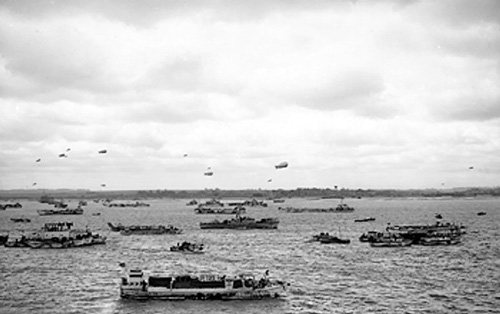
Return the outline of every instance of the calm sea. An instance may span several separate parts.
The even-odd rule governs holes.
[[[0,313],[101,313],[105,314],[146,313],[336,313],[500,313],[500,201],[499,197],[466,199],[346,199],[346,203],[357,209],[352,213],[285,213],[278,211],[277,206],[318,207],[337,206],[338,200],[306,199],[291,199],[282,204],[270,203],[269,207],[248,207],[246,215],[257,218],[276,217],[281,221],[277,230],[199,230],[199,222],[231,216],[195,215],[192,207],[185,206],[188,200],[149,200],[151,207],[133,208],[109,208],[91,201],[82,216],[39,216],[35,210],[50,207],[37,202],[21,201],[23,208],[0,211],[0,230],[14,232],[39,228],[46,222],[73,221],[76,227],[86,227],[109,238],[105,246],[55,250],[0,247]],[[196,274],[209,272],[227,274],[250,272],[260,276],[268,269],[272,275],[290,282],[287,296],[278,300],[252,301],[138,301],[120,300],[119,293],[120,262],[159,274],[187,273]],[[383,230],[389,224],[412,224],[435,223],[435,213],[441,213],[443,222],[463,223],[468,228],[461,244],[452,246],[389,248],[373,248],[357,240],[367,230]],[[108,231],[107,222],[127,224],[172,224],[185,230],[182,235],[124,236]],[[207,252],[203,255],[184,255],[170,252],[169,247],[183,241],[204,242]],[[352,240],[350,245],[326,245],[307,241],[314,234],[326,231]],[[31,218],[31,224],[12,223],[10,217]],[[374,222],[354,223],[354,218],[375,217]],[[481,211],[487,212],[483,217],[476,214]]]

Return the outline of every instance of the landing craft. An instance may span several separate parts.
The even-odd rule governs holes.
[[[61,154],[59,154],[59,158],[67,158],[67,155],[63,153]]]
[[[101,184],[101,187],[106,187],[106,184]]]
[[[275,166],[276,169],[279,169],[288,167],[288,163],[286,162],[281,162],[280,164],[276,165]]]
[[[102,154],[106,154],[107,152],[107,150],[101,150],[97,153]]]
[[[36,162],[40,162],[41,160],[41,158],[40,158],[36,160]]]
[[[272,179],[268,179],[267,182],[272,182]]]
[[[187,157],[188,155],[189,154],[184,154],[183,157]]]
[[[475,168],[472,166],[468,168],[471,170]]]

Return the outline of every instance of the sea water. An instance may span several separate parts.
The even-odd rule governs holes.
[[[339,200],[309,199],[287,199],[285,203],[274,204],[270,201],[268,207],[248,207],[246,215],[254,218],[275,217],[281,220],[277,230],[201,230],[198,223],[215,219],[229,219],[231,215],[196,215],[185,199],[169,199],[147,200],[151,207],[110,208],[90,201],[82,216],[39,216],[35,210],[49,206],[31,201],[21,201],[23,208],[0,211],[0,230],[15,233],[39,228],[46,222],[73,221],[77,228],[87,228],[108,237],[106,245],[56,250],[0,247],[0,313],[132,313],[347,313],[492,313],[499,310],[500,301],[500,198],[386,199],[345,199],[347,204],[355,208],[354,213],[286,213],[278,210],[278,206],[313,207],[335,207]],[[268,269],[270,275],[288,282],[287,295],[280,299],[253,301],[135,301],[119,299],[120,262],[124,262],[130,267],[141,268],[153,274],[226,274],[253,273],[260,277]],[[461,243],[453,246],[414,246],[398,248],[373,248],[357,239],[362,233],[371,230],[385,230],[388,224],[433,224],[437,213],[443,216],[442,222],[460,223],[468,227]],[[107,222],[127,224],[171,224],[184,230],[181,235],[124,236],[109,230]],[[207,252],[203,255],[185,255],[168,251],[169,247],[183,241],[203,243]],[[352,240],[349,245],[325,244],[307,241],[322,231]],[[12,223],[10,217],[31,218],[31,223]],[[375,217],[375,222],[354,223],[354,218]],[[485,212],[484,217],[476,214],[481,211]]]

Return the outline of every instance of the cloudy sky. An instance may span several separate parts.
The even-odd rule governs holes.
[[[28,188],[143,189],[222,189],[319,187],[372,188],[447,188],[463,186],[500,186],[500,1],[389,1],[291,1],[283,0],[233,1],[125,1],[0,1],[0,189]],[[287,160],[288,168],[276,170],[273,165]],[[203,175],[210,166],[213,176]]]

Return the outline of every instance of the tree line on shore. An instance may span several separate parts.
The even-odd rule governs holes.
[[[30,199],[34,200],[38,199],[43,195],[48,195],[55,198],[76,199],[132,199],[165,198],[201,199],[206,198],[237,198],[246,199],[251,198],[266,199],[289,198],[335,198],[339,199],[346,198],[369,198],[414,197],[466,197],[489,196],[500,196],[500,187],[473,187],[469,188],[439,189],[412,189],[408,190],[388,189],[344,189],[316,188],[276,189],[271,190],[257,189],[235,190],[212,189],[194,190],[170,190],[166,189],[146,190],[106,191],[76,190],[63,189],[61,190],[6,190],[0,191],[0,199]]]

